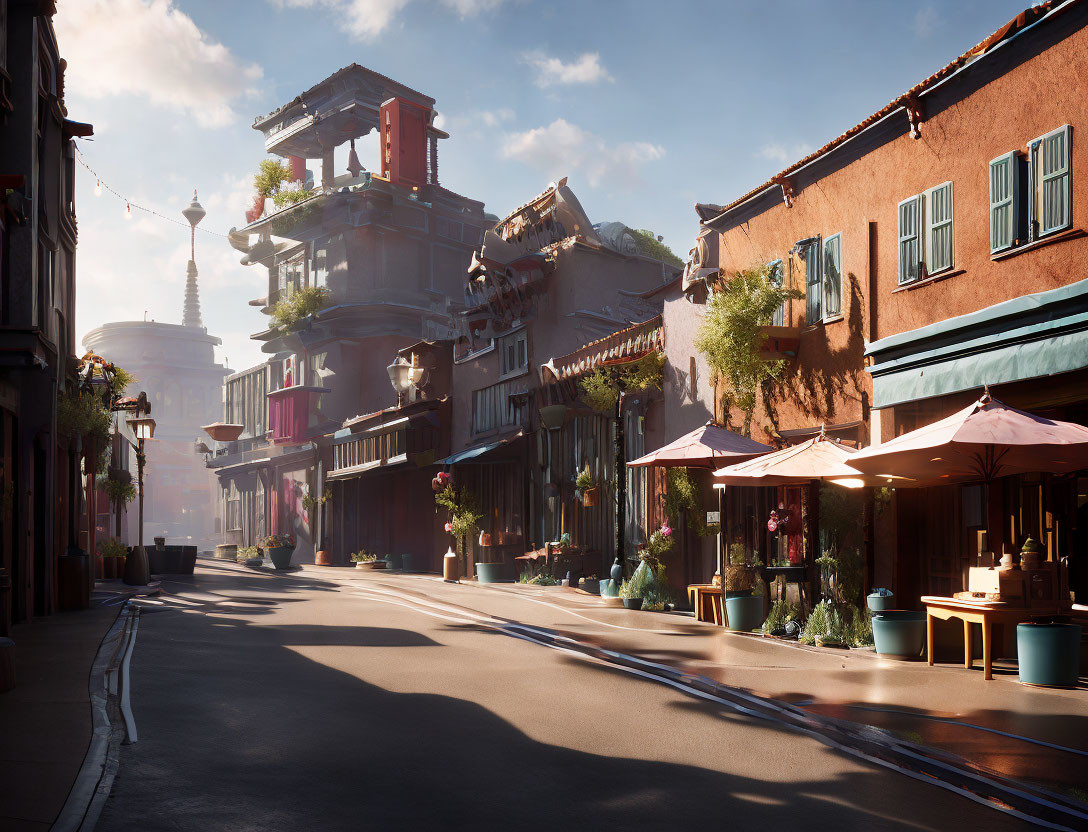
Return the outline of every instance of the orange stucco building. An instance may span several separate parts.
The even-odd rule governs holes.
[[[703,285],[767,263],[785,284],[804,295],[786,304],[764,350],[787,361],[784,381],[759,396],[751,436],[762,441],[792,442],[821,430],[856,447],[877,443],[950,414],[974,400],[986,385],[1008,404],[1074,421],[1088,420],[1088,335],[1079,321],[1088,304],[1088,198],[1083,171],[1088,167],[1088,104],[1080,80],[1088,76],[1088,2],[1069,0],[1036,5],[853,128],[752,191],[724,205],[698,204],[702,233],[685,277],[685,290],[699,301]],[[868,584],[897,584],[906,595],[960,590],[963,566],[973,554],[973,530],[990,525],[992,548],[1019,546],[1028,534],[1045,541],[1052,561],[1069,556],[1073,587],[1088,590],[1088,546],[1085,477],[1006,478],[977,493],[962,489],[897,490],[894,515],[869,555]],[[721,404],[721,386],[716,391],[717,417],[738,426],[742,414]]]

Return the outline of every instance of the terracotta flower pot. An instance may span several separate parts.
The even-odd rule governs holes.
[[[598,504],[600,491],[599,486],[584,490],[582,496],[583,507],[596,507]]]
[[[318,550],[315,554],[315,565],[329,566],[333,565],[330,554],[324,550]]]

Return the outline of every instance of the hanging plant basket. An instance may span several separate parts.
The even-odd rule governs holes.
[[[594,487],[584,490],[582,493],[582,502],[584,507],[588,508],[597,506],[599,501],[600,493],[599,487]]]

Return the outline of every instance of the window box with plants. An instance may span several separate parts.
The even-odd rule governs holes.
[[[98,551],[101,558],[102,578],[107,580],[118,579],[123,576],[125,559],[129,549],[117,538],[108,538],[99,542]]]
[[[583,506],[587,508],[594,507],[598,505],[600,489],[592,473],[588,464],[578,473],[575,482],[575,487],[581,498]]]
[[[368,552],[364,550],[359,551],[351,554],[350,559],[354,564],[356,569],[369,570],[387,569],[387,561],[380,558],[377,553]]]
[[[287,533],[278,533],[269,536],[262,541],[262,546],[276,570],[284,570],[290,567],[296,543],[294,535]]]

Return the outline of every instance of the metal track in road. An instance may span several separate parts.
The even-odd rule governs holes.
[[[791,704],[753,694],[719,683],[705,676],[689,674],[669,666],[593,645],[544,629],[382,586],[354,586],[356,596],[375,602],[397,605],[434,618],[486,627],[509,636],[617,668],[635,676],[673,688],[693,697],[714,703],[745,715],[790,727],[848,755],[947,790],[1010,816],[1053,830],[1088,830],[1088,812],[1056,793],[1007,778],[950,753],[908,742],[881,728],[813,714]]]

